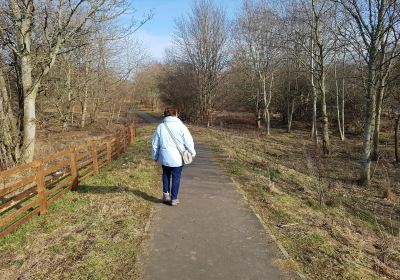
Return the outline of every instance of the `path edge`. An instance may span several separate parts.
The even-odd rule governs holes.
[[[254,206],[252,205],[251,205],[250,201],[245,193],[245,191],[241,188],[241,184],[236,181],[231,175],[226,172],[226,170],[221,162],[216,158],[214,152],[213,155],[213,159],[221,168],[234,185],[237,192],[242,195],[243,200],[247,202],[245,203],[248,205],[252,212],[257,218],[263,227],[266,233],[270,236],[285,258],[286,259],[294,263],[296,262],[293,259],[289,254],[282,244],[276,237],[272,232],[268,226],[257,212]],[[299,277],[299,278],[303,280],[307,280],[307,277],[305,275],[298,271],[294,271]],[[202,141],[202,143],[208,146],[205,142]]]
[[[272,232],[268,226],[257,212],[255,208],[250,202],[248,198],[241,187],[239,183],[234,180],[235,179],[230,176],[229,177],[234,184],[237,190],[242,196],[246,203],[250,208],[253,213],[257,218],[261,224],[268,235],[270,236],[277,246],[286,259],[294,263],[296,262],[293,259],[289,254],[282,244],[276,237]],[[306,276],[300,272],[299,271],[295,271],[296,274],[303,280],[307,280]]]

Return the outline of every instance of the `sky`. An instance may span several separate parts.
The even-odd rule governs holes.
[[[143,15],[148,14],[150,10],[154,9],[154,17],[137,31],[136,35],[143,43],[145,49],[153,59],[162,61],[164,54],[164,49],[171,45],[172,34],[174,33],[175,28],[174,19],[180,17],[189,13],[193,2],[192,0],[134,0],[133,5],[136,10],[135,16],[138,20],[143,17]],[[240,8],[242,0],[213,0],[219,5],[220,5],[226,9],[228,19],[233,19],[237,10]]]

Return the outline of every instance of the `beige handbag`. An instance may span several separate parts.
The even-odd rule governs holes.
[[[184,164],[187,165],[191,164],[193,160],[193,158],[191,154],[188,150],[181,150],[180,146],[179,146],[178,142],[174,136],[166,123],[164,123],[164,124],[167,129],[167,130],[175,144],[181,155],[183,159]]]

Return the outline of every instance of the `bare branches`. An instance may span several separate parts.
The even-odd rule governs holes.
[[[209,126],[212,123],[211,114],[214,104],[215,90],[219,83],[223,69],[226,65],[228,57],[227,48],[228,31],[225,16],[225,12],[214,4],[211,0],[201,0],[194,3],[191,13],[185,18],[178,19],[176,22],[176,32],[174,37],[174,41],[176,49],[176,55],[179,59],[187,62],[191,64],[196,74],[196,79],[199,95],[201,116],[207,119]]]

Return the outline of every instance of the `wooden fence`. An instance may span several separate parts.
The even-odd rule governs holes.
[[[136,131],[135,127],[131,125],[116,133],[116,135],[73,148],[67,149],[62,151],[34,161],[30,163],[21,165],[5,171],[0,172],[0,238],[3,238],[28,221],[34,216],[38,214],[42,215],[46,214],[49,204],[56,200],[70,190],[74,190],[78,185],[79,181],[91,175],[98,175],[101,167],[108,164],[125,150],[129,144],[134,143],[136,135]]]

